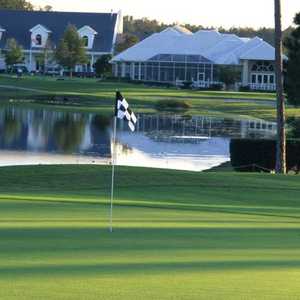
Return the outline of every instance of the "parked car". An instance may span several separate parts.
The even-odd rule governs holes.
[[[48,75],[54,76],[58,76],[62,75],[62,69],[59,67],[48,67],[46,70],[45,74]]]
[[[20,73],[24,74],[28,74],[29,72],[26,66],[22,65],[16,65],[10,68],[8,68],[8,73],[18,74]]]

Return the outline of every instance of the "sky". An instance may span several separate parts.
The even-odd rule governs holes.
[[[274,27],[274,19],[273,15],[274,5],[274,0],[192,0],[123,0],[32,0],[29,2],[40,6],[51,5],[54,10],[92,12],[105,12],[122,10],[123,15],[131,15],[135,17],[146,17],[152,19],[156,19],[163,22],[172,23],[174,22],[182,24],[187,23],[198,25],[229,28],[232,27]],[[292,25],[295,14],[300,11],[300,0],[282,0],[282,5],[283,27],[285,28]]]

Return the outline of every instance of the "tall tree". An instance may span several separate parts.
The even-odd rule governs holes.
[[[275,55],[276,77],[276,82],[277,104],[277,144],[276,167],[276,173],[286,173],[286,143],[285,120],[285,102],[283,90],[283,75],[282,42],[282,34],[281,11],[281,0],[274,0],[275,8]]]
[[[76,65],[83,64],[87,63],[87,57],[86,53],[84,40],[80,37],[75,26],[73,25],[68,25],[60,42],[55,52],[55,57],[58,63],[63,67],[67,68],[70,72],[70,76],[71,78]]]
[[[23,0],[0,0],[0,8],[3,9],[23,10],[33,10],[34,8],[34,7],[29,1]]]
[[[15,64],[22,63],[24,59],[22,48],[17,42],[15,39],[12,38],[7,40],[7,44],[4,52],[5,58],[5,62],[8,67],[13,67]]]
[[[139,38],[136,36],[132,34],[127,33],[125,34],[124,34],[120,37],[118,42],[116,46],[116,52],[119,53],[126,50],[127,49],[133,46],[137,43],[139,42]]]
[[[300,12],[295,16],[294,23],[298,26],[293,29],[289,36],[285,41],[285,47],[286,47],[289,60],[287,62],[287,72],[286,76],[285,85],[287,96],[288,102],[293,105],[298,106],[300,105],[300,67],[299,69],[300,63]]]

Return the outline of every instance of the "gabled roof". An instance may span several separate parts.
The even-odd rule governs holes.
[[[98,34],[97,31],[94,30],[94,29],[87,25],[84,26],[79,29],[78,28],[78,32],[85,31],[89,31],[93,33],[94,35]]]
[[[28,31],[33,32],[39,29],[42,29],[49,33],[51,33],[51,30],[50,30],[45,26],[41,24],[39,24],[35,26]]]
[[[274,47],[273,47],[264,41],[262,39],[256,46],[252,47],[240,55],[240,59],[253,60],[253,59],[266,60],[275,60],[275,51]]]
[[[1,32],[5,31],[5,30],[0,24],[0,30]]]
[[[85,26],[89,26],[99,33],[95,37],[92,51],[110,53],[112,50],[118,24],[118,13],[90,13],[68,12],[48,12],[34,11],[0,10],[0,20],[6,31],[3,35],[3,37],[0,42],[0,48],[4,48],[6,43],[7,38],[14,38],[26,49],[30,48],[31,39],[29,30],[40,24],[51,31],[50,39],[56,45],[61,38],[66,28],[69,24],[75,25],[78,29]]]
[[[121,53],[113,58],[111,62],[118,61],[146,61],[160,54],[196,55],[199,55],[216,64],[239,64],[241,59],[258,60],[275,60],[275,51],[273,47],[258,37],[252,38],[241,38],[234,34],[224,34],[214,30],[201,30],[193,34],[182,31],[178,31],[175,27],[169,27],[160,33],[156,33],[132,47]]]

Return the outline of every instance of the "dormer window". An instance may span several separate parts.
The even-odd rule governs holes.
[[[44,26],[40,24],[38,24],[30,30],[31,34],[31,47],[45,47],[48,39],[51,32],[49,29]]]
[[[87,47],[89,46],[89,40],[88,36],[83,36],[83,38],[82,38],[84,42],[84,46]]]
[[[35,38],[35,43],[37,46],[41,46],[42,44],[42,36],[39,34],[37,34]]]
[[[94,30],[94,29],[87,25],[79,29],[78,32],[80,36],[84,41],[85,48],[88,49],[92,49],[94,46],[95,35],[99,34]]]

